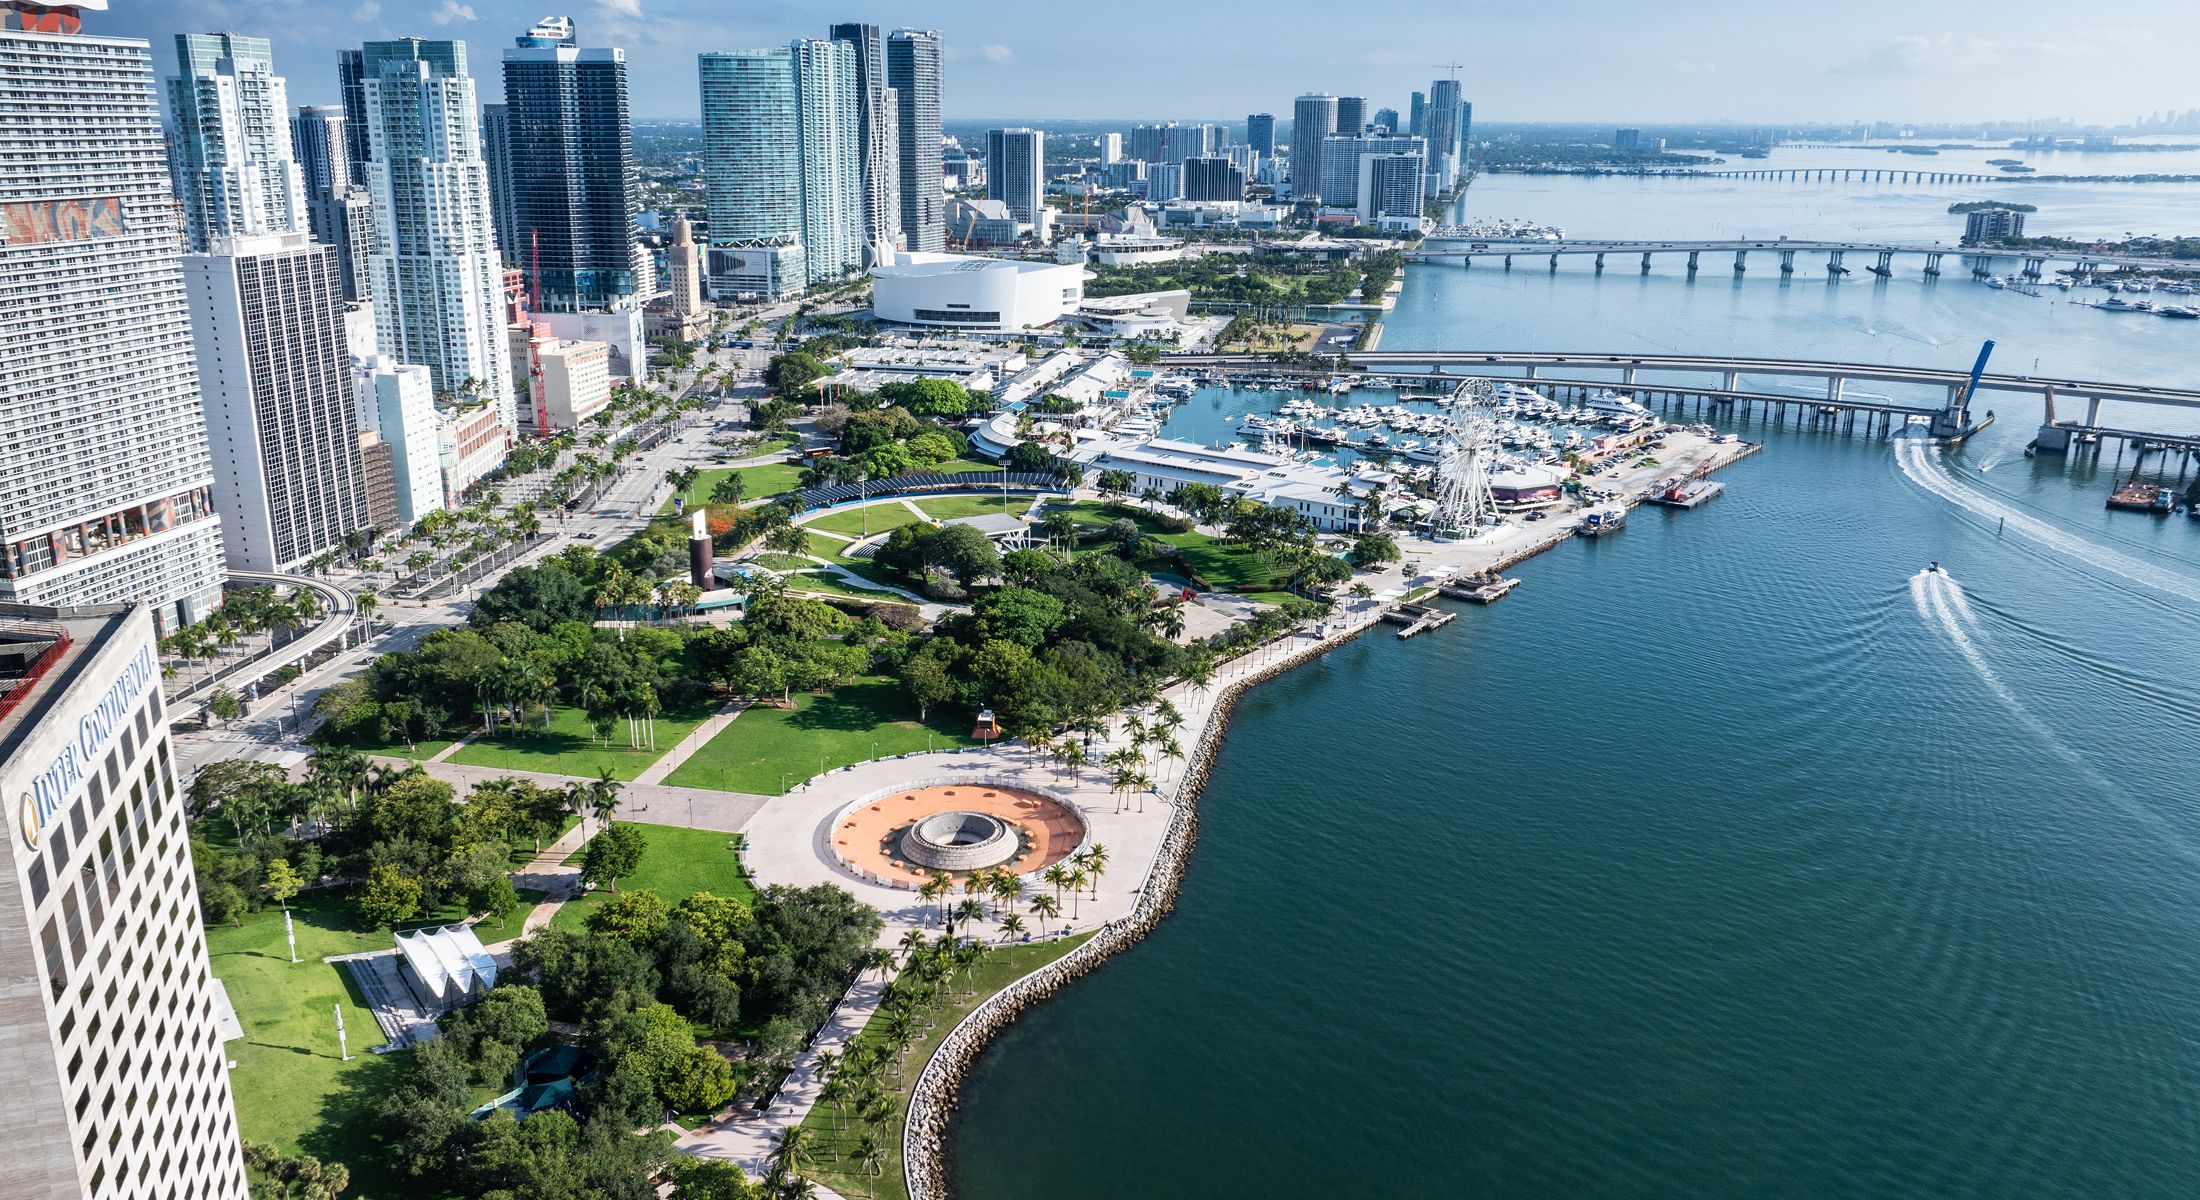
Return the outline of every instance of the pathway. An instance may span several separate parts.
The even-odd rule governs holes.
[[[824,1053],[843,1054],[848,1044],[862,1031],[883,997],[885,980],[867,972],[845,995],[815,1039],[800,1056],[769,1107],[759,1114],[741,1111],[683,1135],[675,1144],[680,1151],[700,1157],[734,1162],[754,1176],[767,1171],[771,1154],[784,1130],[800,1124],[817,1103],[826,1078],[819,1060]]]
[[[631,782],[621,784],[618,819],[714,830],[729,833],[739,833],[768,797],[744,793]],[[556,788],[593,780],[545,772],[476,766],[450,762],[430,762],[420,764],[431,777],[450,783],[461,797],[479,783],[508,778],[526,780],[544,787]],[[407,760],[377,756],[373,760],[401,768],[410,765]]]
[[[634,782],[644,786],[661,784],[675,770],[736,719],[747,705],[745,701],[730,701],[715,714],[709,718],[642,772]]]

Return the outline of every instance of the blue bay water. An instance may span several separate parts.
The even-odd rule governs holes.
[[[1408,644],[1377,633],[1250,693],[1241,705],[1202,805],[1203,829],[1177,910],[1149,940],[1018,1021],[983,1058],[967,1090],[954,1169],[971,1200],[1145,1196],[2184,1196],[2199,1147],[2200,807],[2191,784],[2200,711],[2200,523],[2106,513],[2100,501],[2125,464],[2024,459],[2033,414],[2008,412],[1989,435],[1952,453],[1755,427],[1767,450],[1727,472],[1728,495],[1696,512],[1641,511],[1617,537],[1569,543],[1523,566],[1515,595]],[[1968,366],[1980,338],[1997,338],[2000,368],[2191,384],[2196,330],[1990,291],[1954,276],[1929,284],[1635,273],[1414,268],[1384,345],[1718,351]],[[1557,221],[1579,236],[1638,235],[1648,201],[1598,208],[1597,181],[1479,182],[1476,211]],[[1265,398],[1203,392],[1171,427],[1218,438]]]

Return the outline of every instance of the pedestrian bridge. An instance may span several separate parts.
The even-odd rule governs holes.
[[[1726,240],[1512,240],[1477,237],[1440,226],[1405,255],[1408,261],[1431,263],[1454,262],[1471,268],[1477,259],[1499,259],[1508,270],[1517,256],[1526,259],[1545,257],[1554,271],[1561,256],[1593,256],[1597,270],[1605,268],[1607,256],[1639,256],[1641,272],[1649,272],[1654,255],[1685,255],[1688,272],[1697,272],[1702,255],[1732,255],[1733,271],[1746,272],[1750,255],[1776,259],[1781,273],[1794,273],[1799,255],[1811,260],[1823,255],[1828,276],[1850,274],[1844,260],[1847,254],[1870,255],[1874,260],[1866,269],[1885,278],[1892,275],[1896,258],[1921,258],[1924,275],[1940,276],[1945,255],[1958,254],[1974,276],[1993,275],[1997,259],[2021,262],[2020,273],[2029,278],[2042,278],[2050,261],[2073,262],[2076,275],[2091,276],[2102,270],[2155,269],[2191,265],[2157,257],[2108,254],[2081,250],[2013,249],[1923,244],[1788,239]]]

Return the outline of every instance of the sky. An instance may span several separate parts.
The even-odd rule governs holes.
[[[1456,67],[1479,123],[1520,121],[1804,123],[1860,120],[1953,121],[2058,117],[2115,125],[2155,111],[2200,108],[2200,77],[2190,69],[2189,49],[2200,42],[2200,3],[2193,0],[1662,0],[1394,0],[1378,5],[1319,0],[1203,0],[1181,5],[930,0],[535,0],[113,0],[114,12],[86,14],[86,31],[152,39],[162,76],[172,73],[174,33],[227,31],[268,36],[294,104],[335,102],[335,51],[371,38],[406,36],[465,39],[485,103],[501,95],[498,49],[551,10],[576,18],[583,44],[625,47],[636,118],[693,118],[697,111],[695,52],[781,45],[843,19],[942,32],[944,118],[1238,119],[1253,111],[1289,114],[1292,97],[1311,90],[1358,96],[1405,111],[1409,94]]]

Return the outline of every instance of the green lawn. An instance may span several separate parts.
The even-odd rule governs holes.
[[[785,580],[787,587],[793,591],[824,592],[861,599],[907,603],[905,598],[894,592],[852,584],[841,577],[823,570],[810,570],[788,575]]]
[[[816,565],[805,558],[793,555],[766,552],[756,555],[749,560],[760,566],[779,571],[795,571],[811,569]]]
[[[964,459],[957,459],[928,468],[933,472],[947,474],[986,472],[997,472],[1004,469],[996,464]]]
[[[913,502],[923,511],[939,521],[989,514],[1009,512],[1021,515],[1031,508],[1030,496],[968,495],[922,499]]]
[[[791,464],[774,463],[740,468],[718,468],[700,471],[693,485],[676,496],[684,499],[687,509],[709,504],[712,493],[719,482],[731,475],[740,474],[746,487],[745,499],[750,500],[778,495],[799,488],[802,468]],[[672,511],[672,499],[668,499],[663,511]]]
[[[364,731],[355,731],[351,736],[331,739],[329,744],[354,749],[365,754],[406,759],[417,762],[424,762],[452,745],[456,738],[440,738],[420,741],[409,747],[401,738],[391,742],[381,742],[364,735]]]
[[[901,753],[970,745],[971,716],[963,710],[934,708],[929,722],[919,723],[915,707],[895,680],[866,676],[823,696],[797,692],[792,711],[768,706],[752,706],[667,777],[667,784],[770,795],[820,773],[821,758],[826,769]]]
[[[859,538],[886,532],[894,528],[919,522],[920,518],[905,505],[897,501],[886,501],[852,509],[832,512],[802,523],[808,528],[825,530]]]
[[[671,905],[701,890],[750,902],[757,890],[742,870],[732,847],[739,835],[673,826],[636,824],[646,837],[647,845],[635,875],[618,881],[621,891],[652,890]],[[581,895],[560,907],[552,919],[552,928],[579,930],[591,912],[612,894],[601,889]]]
[[[899,1081],[902,1102],[877,1133],[879,1142],[888,1149],[888,1159],[880,1176],[872,1180],[856,1162],[853,1152],[864,1127],[853,1113],[836,1113],[830,1105],[815,1106],[802,1123],[816,1140],[809,1175],[844,1197],[875,1196],[882,1200],[907,1200],[908,1192],[899,1153],[908,1097],[939,1041],[977,1004],[1020,977],[1058,959],[1091,936],[1089,932],[1065,938],[1035,941],[990,949],[974,969],[970,978],[929,1007],[905,1056]],[[856,1042],[884,1043],[886,1017],[875,1012]]]
[[[1283,590],[1284,579],[1279,577],[1272,567],[1249,550],[1224,543],[1209,534],[1196,531],[1177,533],[1165,531],[1159,522],[1136,506],[1108,504],[1096,501],[1079,501],[1066,508],[1071,516],[1087,527],[1103,527],[1118,519],[1131,519],[1142,531],[1182,551],[1184,564],[1215,590],[1235,592],[1274,592]]]
[[[474,740],[453,754],[448,761],[497,769],[542,772],[593,780],[608,768],[616,780],[631,781],[717,710],[710,703],[661,712],[655,720],[657,749],[634,749],[627,746],[627,728],[624,719],[616,722],[606,745],[600,744],[581,709],[563,706],[554,713],[548,733],[537,728],[521,736],[506,730],[494,737]]]
[[[292,907],[301,964],[290,964],[281,909],[271,908],[247,916],[243,926],[210,927],[205,931],[213,973],[224,982],[246,1034],[243,1039],[225,1044],[225,1053],[239,1064],[230,1077],[243,1138],[346,1163],[360,1195],[386,1196],[423,1191],[416,1180],[402,1183],[381,1165],[372,1137],[376,1107],[401,1078],[409,1063],[404,1056],[371,1053],[384,1039],[347,973],[322,957],[388,948],[393,944],[387,932],[367,928],[347,901],[326,892],[303,895]],[[341,1004],[352,1058],[340,1062],[332,1017]]]

